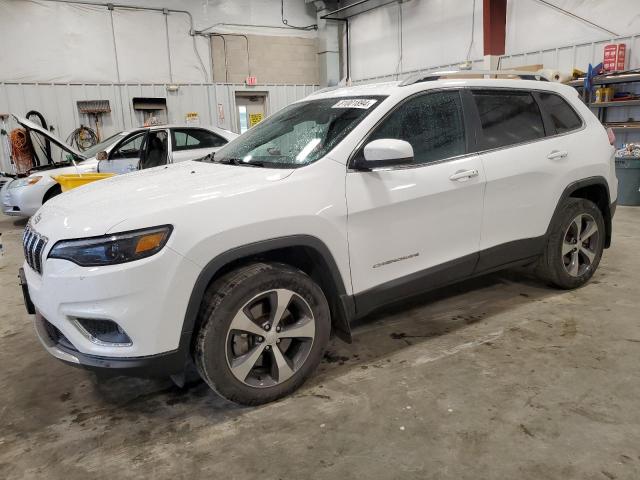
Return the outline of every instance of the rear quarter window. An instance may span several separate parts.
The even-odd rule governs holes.
[[[569,104],[564,98],[557,94],[544,92],[539,92],[538,96],[540,103],[548,118],[552,131],[547,133],[551,135],[561,134],[578,129],[582,126],[582,119]]]

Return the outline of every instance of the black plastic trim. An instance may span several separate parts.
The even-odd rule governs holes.
[[[66,364],[76,367],[108,375],[122,375],[144,377],[163,377],[184,371],[185,367],[185,359],[181,352],[177,350],[160,354],[142,357],[109,357],[95,356],[82,353],[74,349],[69,349],[59,343],[54,347],[77,358],[79,363],[58,359]]]
[[[491,247],[480,252],[479,259],[473,274],[479,274],[498,269],[510,265],[515,262],[539,256],[543,253],[546,242],[546,235],[513,241]]]
[[[186,361],[190,352],[192,336],[196,329],[197,318],[206,289],[219,271],[225,266],[234,261],[275,250],[292,247],[307,247],[316,251],[323,259],[329,270],[337,295],[336,299],[328,298],[338,315],[334,324],[338,336],[347,342],[351,342],[351,332],[349,324],[355,310],[352,296],[347,295],[343,280],[334,258],[328,248],[322,241],[315,237],[307,235],[293,235],[256,242],[230,250],[214,258],[203,269],[197,279],[190,297],[184,319],[180,344],[178,350]]]
[[[383,160],[368,160],[361,158],[355,159],[352,165],[352,169],[359,171],[372,171],[376,169],[383,168],[387,168],[400,166],[405,165],[409,165],[413,163],[414,157],[407,157]]]
[[[28,314],[32,315],[36,313],[34,304],[33,304],[28,290],[28,286],[25,275],[24,270],[21,266],[18,271],[18,275],[20,284],[22,290],[24,303]]]
[[[471,276],[478,261],[479,253],[474,253],[469,255],[387,282],[355,295],[356,317],[362,318],[376,309],[388,304],[417,295]]]
[[[612,237],[612,220],[613,214],[611,210],[611,205],[612,205],[609,187],[606,179],[601,176],[594,176],[579,180],[568,185],[562,193],[550,222],[545,236],[549,236],[555,220],[560,213],[563,202],[568,198],[576,191],[585,187],[597,185],[605,188],[607,197],[606,202],[607,207],[603,213],[606,231],[605,234],[605,248],[610,248]]]

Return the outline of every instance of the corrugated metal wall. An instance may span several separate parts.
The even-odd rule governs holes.
[[[517,54],[501,56],[500,69],[512,69],[518,66],[538,64],[543,64],[545,69],[554,69],[568,74],[572,72],[574,67],[586,71],[589,63],[596,64],[602,62],[604,46],[610,43],[627,43],[627,69],[640,68],[640,34],[631,36],[621,37],[596,42],[584,43]],[[451,64],[432,66],[400,73],[354,80],[353,84],[360,84],[389,81],[400,79],[414,73],[426,73],[432,71],[458,69],[461,62]],[[472,69],[483,69],[483,59],[472,60]]]
[[[141,125],[143,121],[142,113],[133,110],[132,97],[166,97],[169,123],[184,123],[186,112],[198,112],[201,125],[212,125],[237,132],[237,119],[235,105],[235,93],[248,91],[267,94],[267,114],[271,114],[293,102],[303,98],[319,88],[318,85],[259,85],[250,89],[242,84],[181,84],[177,92],[167,92],[167,84],[46,84],[0,83],[0,112],[24,116],[29,110],[36,110],[43,114],[48,124],[54,127],[56,135],[64,139],[81,124],[94,126],[93,118],[79,113],[76,102],[80,100],[109,100],[111,113],[102,116],[101,134],[103,138],[119,131]],[[0,170],[9,170],[9,163],[0,147]],[[16,126],[11,120],[8,125],[10,130]],[[218,115],[221,109],[223,116]]]

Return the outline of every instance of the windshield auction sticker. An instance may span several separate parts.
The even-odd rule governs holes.
[[[359,99],[355,98],[353,99],[347,99],[341,100],[332,106],[332,108],[351,108],[368,109],[378,101],[375,99]]]

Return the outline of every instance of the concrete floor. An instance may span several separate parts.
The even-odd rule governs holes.
[[[293,397],[258,408],[242,408],[228,404],[195,380],[182,391],[165,380],[115,379],[99,382],[89,373],[60,364],[44,352],[35,336],[23,305],[15,274],[22,258],[19,242],[24,222],[0,216],[0,229],[6,253],[0,263],[0,479],[47,478],[117,478],[344,479],[639,479],[640,471],[640,208],[620,207],[615,220],[614,247],[607,251],[593,282],[578,291],[564,292],[547,288],[522,271],[500,273],[435,292],[403,306],[371,317],[357,327],[353,346],[334,340],[319,372]]]

